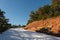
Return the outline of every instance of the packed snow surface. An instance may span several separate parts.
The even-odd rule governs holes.
[[[0,34],[0,40],[60,40],[60,38],[59,37],[55,37],[53,36],[47,35],[40,33],[32,32],[28,30],[24,30],[23,28],[12,28],[8,30],[2,34]]]

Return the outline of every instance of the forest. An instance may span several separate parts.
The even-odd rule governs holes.
[[[43,6],[39,8],[37,8],[39,9],[35,11],[31,11],[30,15],[30,19],[28,21],[27,25],[32,22],[35,21],[42,20],[54,17],[60,16],[60,1],[58,0],[52,0],[52,1],[51,5],[47,5],[49,4]]]

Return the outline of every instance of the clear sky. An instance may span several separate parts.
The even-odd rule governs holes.
[[[6,12],[5,16],[7,17],[5,18],[9,18],[9,23],[19,25],[19,24],[24,25],[26,24],[29,18],[30,13],[31,11],[35,11],[40,7],[44,5],[52,3],[51,2],[51,0],[0,0],[0,9],[1,9]]]

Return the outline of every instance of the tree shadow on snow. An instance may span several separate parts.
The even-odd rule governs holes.
[[[59,40],[59,38],[47,35],[40,33],[33,32],[27,31],[14,30],[7,30],[7,31],[0,35],[0,40],[35,40],[33,39],[37,40],[41,39],[44,40]]]

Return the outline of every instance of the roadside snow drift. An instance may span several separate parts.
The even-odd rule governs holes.
[[[8,30],[2,34],[0,34],[0,40],[60,40],[60,38],[58,37],[51,36],[40,33],[32,32],[28,30],[24,30],[23,28],[12,28]]]

